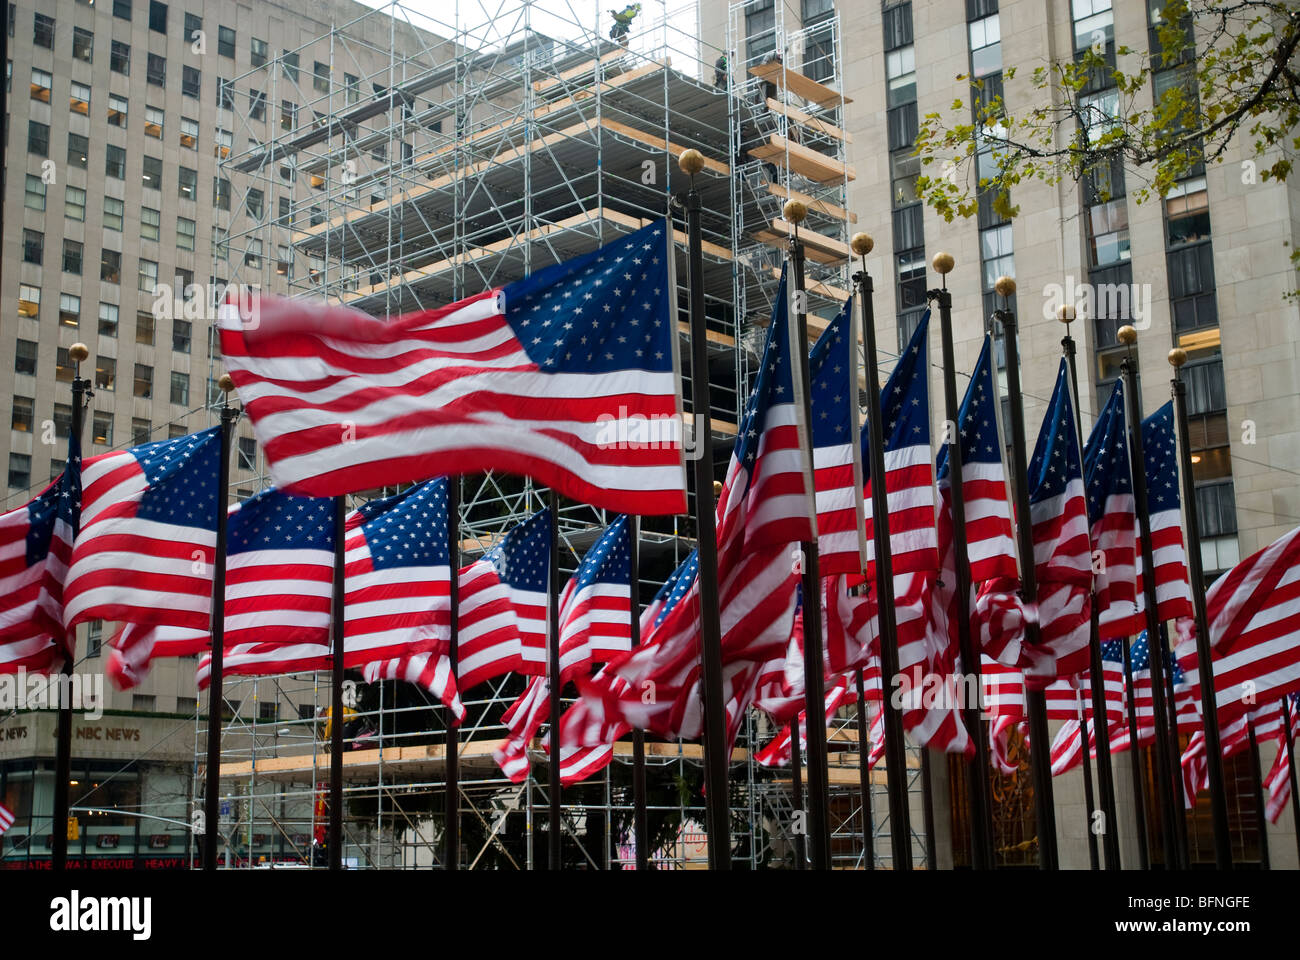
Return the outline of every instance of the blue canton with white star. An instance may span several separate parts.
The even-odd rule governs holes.
[[[851,337],[853,301],[850,297],[819,338],[809,355],[812,420],[811,429],[814,448],[835,447],[851,442],[857,417],[856,374],[856,346]]]
[[[887,452],[923,444],[930,445],[930,428],[928,398],[928,322],[931,314],[927,308],[882,391],[881,403],[882,417],[886,425],[885,448]],[[862,427],[861,448],[864,480],[870,477],[871,452],[868,423]]]
[[[630,534],[626,515],[620,515],[603,533],[594,545],[588,550],[575,574],[575,592],[596,583],[629,586],[631,570],[630,559]]]
[[[69,455],[59,479],[27,505],[29,526],[26,537],[25,562],[29,568],[45,560],[51,547],[56,522],[62,519],[71,534],[78,529],[81,505],[81,459],[78,438],[70,436]]]
[[[1095,524],[1105,514],[1106,502],[1111,495],[1131,494],[1130,467],[1125,409],[1122,382],[1117,380],[1111,395],[1093,427],[1084,452],[1086,491],[1090,524]]]
[[[225,491],[219,491],[217,482],[221,442],[217,426],[191,435],[142,445],[131,449],[129,453],[138,461],[150,485],[141,498],[136,515],[140,519],[216,531],[218,510],[225,505]]]
[[[678,335],[671,322],[675,291],[671,289],[666,223],[661,220],[587,254],[550,266],[503,287],[505,318],[531,360],[545,373],[604,373],[635,369],[662,372],[672,371],[673,338]]]
[[[377,510],[368,513],[363,507],[363,529],[370,552],[372,564],[376,570],[411,566],[420,567],[449,565],[448,480],[444,477],[426,481],[398,495],[384,499]]]
[[[271,487],[242,502],[230,520],[228,532],[228,553],[232,556],[247,552],[263,550],[313,549],[332,552],[334,548],[334,503],[332,498],[317,498],[294,496]]]
[[[1116,663],[1122,663],[1123,659],[1123,645],[1124,641],[1117,639],[1106,641],[1101,644],[1101,658],[1105,661]]]
[[[1130,650],[1131,668],[1134,672],[1150,669],[1150,655],[1146,631],[1142,631],[1133,642]]]
[[[544,508],[538,511],[510,531],[498,544],[485,554],[485,558],[495,567],[502,582],[518,589],[546,593],[549,583],[549,563],[551,527],[549,510]]]
[[[993,384],[991,354],[991,338],[986,335],[969,385],[959,411],[959,428],[962,464],[980,463],[996,464],[1001,462],[997,424],[997,396]],[[936,476],[939,481],[945,480],[949,472],[947,443],[940,450],[936,463]]]
[[[1067,362],[1061,359],[1056,382],[1028,471],[1031,503],[1038,503],[1064,494],[1070,481],[1083,479]]]
[[[774,405],[795,402],[786,271],[783,267],[761,362],[744,410],[733,454],[746,469],[752,472],[769,408]],[[741,495],[743,491],[732,491],[732,496]]]
[[[1179,469],[1174,430],[1172,401],[1166,403],[1142,422],[1143,447],[1148,493],[1148,509],[1150,513],[1179,509],[1180,503],[1179,485]]]
[[[677,567],[669,578],[656,594],[654,602],[664,604],[655,616],[654,625],[658,626],[684,596],[688,593],[698,574],[698,551],[693,549],[686,559]]]

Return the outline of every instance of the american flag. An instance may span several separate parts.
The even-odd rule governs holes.
[[[514,612],[516,634],[519,644],[519,672],[536,676],[546,675],[547,669],[548,592],[550,572],[551,519],[549,509],[541,509],[511,530],[483,556],[483,561],[493,567]]]
[[[1162,621],[1192,618],[1193,612],[1181,525],[1179,483],[1179,466],[1174,433],[1172,402],[1168,402],[1144,420],[1142,426],[1144,461],[1155,573],[1158,618]],[[1145,612],[1145,600],[1140,542],[1135,557],[1137,583],[1136,598],[1138,614]]]
[[[528,745],[537,733],[549,712],[549,681],[544,675],[530,678],[523,693],[515,700],[502,717],[502,722],[510,733],[493,751],[494,760],[512,783],[521,783],[527,778],[530,765],[527,754]]]
[[[1124,397],[1122,380],[1117,380],[1111,395],[1095,423],[1084,450],[1084,472],[1086,484],[1088,515],[1094,549],[1101,554],[1102,563],[1095,572],[1094,600],[1099,612],[1099,636],[1104,641],[1130,636],[1141,629],[1136,607],[1136,515],[1132,488]]]
[[[440,308],[384,321],[340,307],[262,297],[247,324],[231,304],[221,309],[222,355],[267,458],[273,482],[291,492],[327,496],[422,480],[454,469],[461,474],[492,470],[527,475],[571,498],[603,508],[645,514],[674,514],[686,512],[673,275],[674,250],[664,221],[657,221],[625,237],[513,283]]]
[[[810,470],[801,438],[803,409],[795,391],[794,349],[786,280],[783,272],[762,360],[745,410],[717,508],[718,571],[725,701],[735,701],[731,713],[735,730],[748,691],[755,690],[761,665],[785,651],[794,612],[799,543],[816,540],[816,529]],[[697,576],[679,602],[672,606],[640,648],[612,662],[612,672],[624,677],[635,695],[617,697],[617,707],[630,724],[661,735],[692,739],[700,735],[703,720],[699,699],[699,597]],[[656,685],[655,704],[641,704],[639,691],[646,682]]]
[[[1040,688],[1054,678],[1086,671],[1089,661],[1090,619],[1089,596],[1092,585],[1091,545],[1082,473],[1082,464],[1067,363],[1061,359],[1057,380],[1028,470],[1029,508],[1032,531],[1040,633],[1036,647],[1024,646],[1026,683]]]
[[[791,765],[793,754],[792,748],[793,740],[791,724],[787,723],[768,743],[755,753],[754,760],[766,769]],[[856,697],[851,677],[840,675],[825,693],[823,726],[830,725],[839,709],[854,702]],[[808,727],[806,710],[800,710],[798,716],[801,756],[806,756]]]
[[[218,509],[225,509],[226,492],[216,489],[220,439],[216,427],[198,433],[86,459],[82,471],[83,499],[80,528],[64,588],[64,617],[67,628],[94,619],[208,632]]]
[[[64,584],[79,518],[81,502],[81,460],[76,436],[70,439],[69,455],[63,472],[38,496],[24,506],[0,515],[0,673],[46,671],[57,667],[64,654],[70,652],[64,627]]]
[[[560,645],[560,675],[562,684],[589,671],[592,665],[606,662],[615,654],[628,652],[631,648],[632,597],[630,553],[631,541],[628,517],[624,515],[615,520],[587,552],[577,570],[566,584],[559,599]]]
[[[1288,751],[1288,739],[1293,746],[1300,731],[1300,696],[1294,693],[1287,696],[1287,712],[1290,718],[1289,731],[1285,722],[1277,730],[1277,751],[1274,762],[1264,780],[1264,785],[1267,789],[1266,812],[1270,822],[1276,823],[1286,805],[1291,798],[1290,781],[1290,757]]]
[[[981,654],[981,676],[984,699],[984,716],[989,722],[989,735],[990,757],[995,770],[1006,776],[1013,774],[1019,769],[1019,763],[1011,760],[1009,739],[1012,731],[1018,728],[1023,736],[1027,730],[1025,707],[1025,689],[1023,675],[1019,667],[1004,664],[985,654]]]
[[[1214,685],[1219,719],[1224,723],[1246,711],[1251,703],[1278,701],[1283,695],[1300,690],[1300,527],[1230,569],[1211,586],[1206,596],[1207,617],[1213,654]],[[1179,659],[1198,701],[1201,693],[1195,642],[1187,639],[1178,648]]]
[[[13,825],[16,820],[16,815],[0,803],[0,837]]]
[[[881,394],[882,419],[886,426],[884,450],[889,517],[892,570],[896,576],[909,573],[930,573],[938,569],[935,517],[934,476],[931,466],[928,349],[928,324],[930,313],[926,311],[894,368]],[[865,535],[868,564],[865,575],[868,583],[874,584],[874,532],[869,475],[864,493]],[[862,427],[861,458],[865,475],[871,466],[869,425]]]
[[[1127,639],[1115,639],[1101,642],[1101,654],[1106,710],[1110,725],[1127,722],[1127,708],[1126,691],[1123,664],[1123,645],[1127,643]]]
[[[866,558],[861,519],[863,515],[863,464],[859,442],[857,395],[858,362],[856,314],[851,296],[818,340],[809,356],[812,421],[811,425],[820,571],[822,577],[844,574],[861,575]]]
[[[466,710],[459,696],[456,674],[452,669],[450,657],[444,653],[424,652],[386,660],[368,662],[363,669],[363,676],[367,683],[374,683],[386,679],[397,679],[416,685],[428,691],[450,710],[453,725],[458,725],[464,720]]]

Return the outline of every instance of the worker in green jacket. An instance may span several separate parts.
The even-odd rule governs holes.
[[[641,3],[628,4],[621,12],[610,10],[614,22],[609,34],[610,39],[627,46],[631,23],[641,12]]]

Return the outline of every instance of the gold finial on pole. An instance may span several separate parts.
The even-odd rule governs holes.
[[[703,169],[706,161],[700,151],[693,148],[683,150],[678,159],[679,168],[688,175],[693,177]]]

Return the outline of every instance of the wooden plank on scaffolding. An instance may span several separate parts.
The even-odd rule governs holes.
[[[856,214],[848,211],[844,208],[826,201],[817,199],[799,191],[793,190],[776,183],[769,183],[767,187],[769,192],[778,197],[785,200],[794,199],[802,202],[809,207],[810,211],[818,212],[836,219],[846,220],[851,223],[855,223],[859,220]]]
[[[786,67],[780,62],[771,61],[749,67],[749,72],[753,75],[790,91],[798,96],[827,108],[853,102],[852,99],[809,77]]]
[[[769,110],[830,137],[846,143],[852,143],[853,139],[851,134],[844,130],[795,107],[780,102],[772,98],[766,98],[766,104]]]
[[[803,242],[807,258],[816,262],[829,265],[838,264],[849,259],[851,252],[847,244],[806,229],[798,234]],[[779,249],[785,249],[789,238],[790,225],[783,218],[777,218],[768,226],[754,231],[753,236],[765,243]]]
[[[605,128],[658,150],[666,150],[676,159],[688,148],[634,128],[627,124],[606,118],[601,118],[600,125]],[[706,156],[704,160],[704,168],[712,171],[721,176],[729,176],[730,172],[729,166]]]
[[[609,51],[598,58],[593,58],[582,63],[553,77],[542,80],[533,81],[532,86],[534,91],[540,93],[562,83],[583,75],[594,70],[598,64],[603,65],[626,55],[627,51],[622,49]]]
[[[748,150],[750,156],[784,167],[808,180],[827,185],[838,185],[857,178],[853,167],[819,153],[805,146],[791,142],[786,138],[773,133],[768,142]]]

